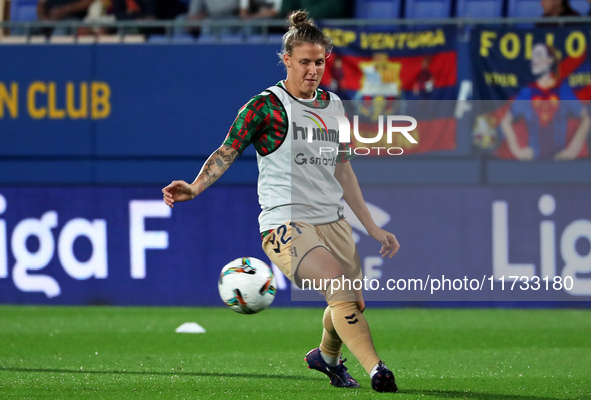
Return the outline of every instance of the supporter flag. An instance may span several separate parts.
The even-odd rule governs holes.
[[[327,67],[321,83],[323,87],[336,93],[345,103],[348,116],[357,115],[359,119],[359,134],[364,137],[375,137],[380,115],[410,115],[418,121],[417,128],[411,133],[418,143],[414,144],[401,137],[392,144],[404,149],[404,154],[423,153],[456,149],[456,120],[453,114],[454,106],[452,101],[442,101],[455,99],[457,95],[457,56],[455,28],[442,28],[408,31],[396,29],[380,30],[348,29],[332,26],[323,29],[336,42],[333,52],[327,60]],[[379,155],[375,150],[371,155]]]

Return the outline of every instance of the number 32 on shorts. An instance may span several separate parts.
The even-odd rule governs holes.
[[[286,237],[289,231],[288,226],[296,229],[297,234],[302,234],[300,227],[294,222],[290,222],[289,224],[285,224],[280,226],[274,231],[271,234],[270,242],[274,247],[273,249],[275,253],[281,253],[281,244],[285,245],[289,243],[292,239],[291,232],[289,232],[290,235]]]

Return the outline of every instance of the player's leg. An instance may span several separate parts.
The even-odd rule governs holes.
[[[336,358],[341,354],[342,340],[338,335],[332,321],[331,307],[327,306],[323,316],[323,326],[324,330],[320,348],[325,355]],[[365,303],[362,298],[362,294],[360,290],[356,296],[361,300],[357,300],[357,306],[362,314],[365,309]]]
[[[310,351],[305,358],[310,369],[315,369],[328,375],[333,386],[355,388],[361,385],[347,372],[347,368],[343,364],[346,360],[341,359],[341,353],[342,341],[332,321],[332,309],[330,305],[325,311],[323,318],[323,324],[324,328],[321,346]],[[330,286],[333,281],[342,281],[343,271],[340,265],[323,245],[318,245],[305,252],[304,256],[294,260],[292,268],[294,272],[294,282],[300,287],[311,287],[316,288]],[[344,300],[348,298],[354,303],[355,294],[337,291],[336,297]],[[308,268],[307,265],[315,265],[317,268]],[[326,290],[320,290],[324,295]]]
[[[337,365],[338,361],[342,351],[342,340],[336,330],[332,321],[332,316],[331,307],[327,305],[323,317],[323,333],[321,343],[319,347],[322,353],[328,357],[324,359],[331,365]],[[363,300],[358,300],[357,305],[360,312],[363,312],[365,308],[365,304]],[[357,296],[360,297],[361,293]]]
[[[376,353],[366,320],[362,314],[365,309],[365,303],[362,295],[361,284],[363,277],[359,256],[352,235],[352,228],[345,219],[337,222],[317,227],[319,235],[330,250],[334,257],[342,267],[347,278],[357,282],[356,299],[356,310],[349,304],[338,304],[331,307],[331,315],[336,332],[351,332],[350,325],[361,323],[365,330],[367,325],[367,335],[361,335],[351,341],[345,340],[348,348],[358,359],[372,378],[372,386],[379,391],[397,391],[393,374],[382,364]],[[351,317],[355,310],[355,317],[347,321],[339,320],[334,310],[342,307],[347,307],[345,317]],[[358,323],[350,323],[358,318]]]
[[[331,384],[336,386],[359,387],[358,383],[347,373],[340,356],[342,343],[341,336],[349,349],[360,362],[371,377],[372,389],[381,392],[397,392],[394,374],[386,367],[376,354],[367,322],[362,314],[365,307],[363,300],[355,301],[329,301],[329,306],[325,311],[323,319],[324,328],[321,346],[310,351],[305,358],[310,367],[325,373],[331,378]],[[333,369],[335,364],[340,368],[338,374],[332,375],[326,372],[329,364]]]
[[[321,342],[319,348],[322,354],[326,355],[325,361],[331,365],[336,366],[340,357],[343,343],[332,323],[332,317],[331,308],[327,306],[323,316],[323,333]]]
[[[330,285],[332,280],[344,282],[344,272],[341,266],[326,248],[312,225],[298,223],[293,230],[294,224],[285,224],[263,238],[263,248],[273,263],[293,282],[300,287],[305,284],[304,279],[308,279],[307,284],[311,284],[316,287]],[[319,349],[314,349],[307,354],[306,359],[310,367],[318,370],[328,375],[333,385],[343,387],[359,387],[358,383],[347,373],[347,369],[341,362],[336,366],[329,365]],[[331,298],[335,303],[329,303],[330,313],[325,312],[323,323],[335,341],[334,346],[340,346],[340,339],[338,329],[334,327],[334,313],[331,305],[337,305],[338,309],[342,308],[337,303],[338,301],[352,303],[357,311],[364,306],[362,300],[357,307],[355,300],[361,297],[354,291],[338,290],[333,292],[331,289]],[[300,275],[297,273],[303,259],[307,260],[304,264],[322,266],[322,268],[303,268],[304,274]],[[281,231],[281,238],[290,238],[284,244],[277,235]]]
[[[380,360],[375,350],[367,322],[360,311],[357,304],[358,296],[357,291],[353,288],[354,283],[346,277],[344,269],[332,254],[325,247],[318,247],[310,251],[300,262],[295,273],[296,281],[306,282],[313,282],[316,288],[322,285],[325,287],[324,294],[330,308],[331,320],[335,331],[349,349],[369,373]]]
[[[299,265],[297,261],[304,255],[308,254],[314,249],[321,249],[328,254],[313,225],[299,223],[288,223],[279,227],[273,232],[266,234],[263,240],[263,249],[273,263],[293,282],[301,288],[302,281],[294,277],[295,270],[291,267]],[[320,371],[329,376],[332,385],[339,387],[359,388],[359,385],[348,373],[340,358],[340,351],[342,343],[332,325],[331,316],[325,312],[324,322],[331,322],[325,335],[331,335],[334,341],[330,350],[324,350],[332,355],[323,354],[319,348],[310,351],[306,356],[309,367]],[[333,272],[337,276],[343,273],[337,264],[338,269]],[[317,277],[310,276],[311,280]]]

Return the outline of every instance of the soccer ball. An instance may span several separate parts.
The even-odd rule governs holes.
[[[271,268],[261,260],[251,257],[245,257],[236,259],[225,265],[220,274],[218,282],[219,295],[226,305],[234,311],[243,314],[252,314],[257,313],[265,309],[273,302],[276,292],[276,280]]]

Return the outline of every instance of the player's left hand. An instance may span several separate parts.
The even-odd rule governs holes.
[[[377,240],[382,243],[382,247],[379,253],[381,254],[382,258],[387,257],[391,258],[399,251],[400,245],[395,235],[391,233],[380,228],[378,228],[369,233],[372,238]]]

